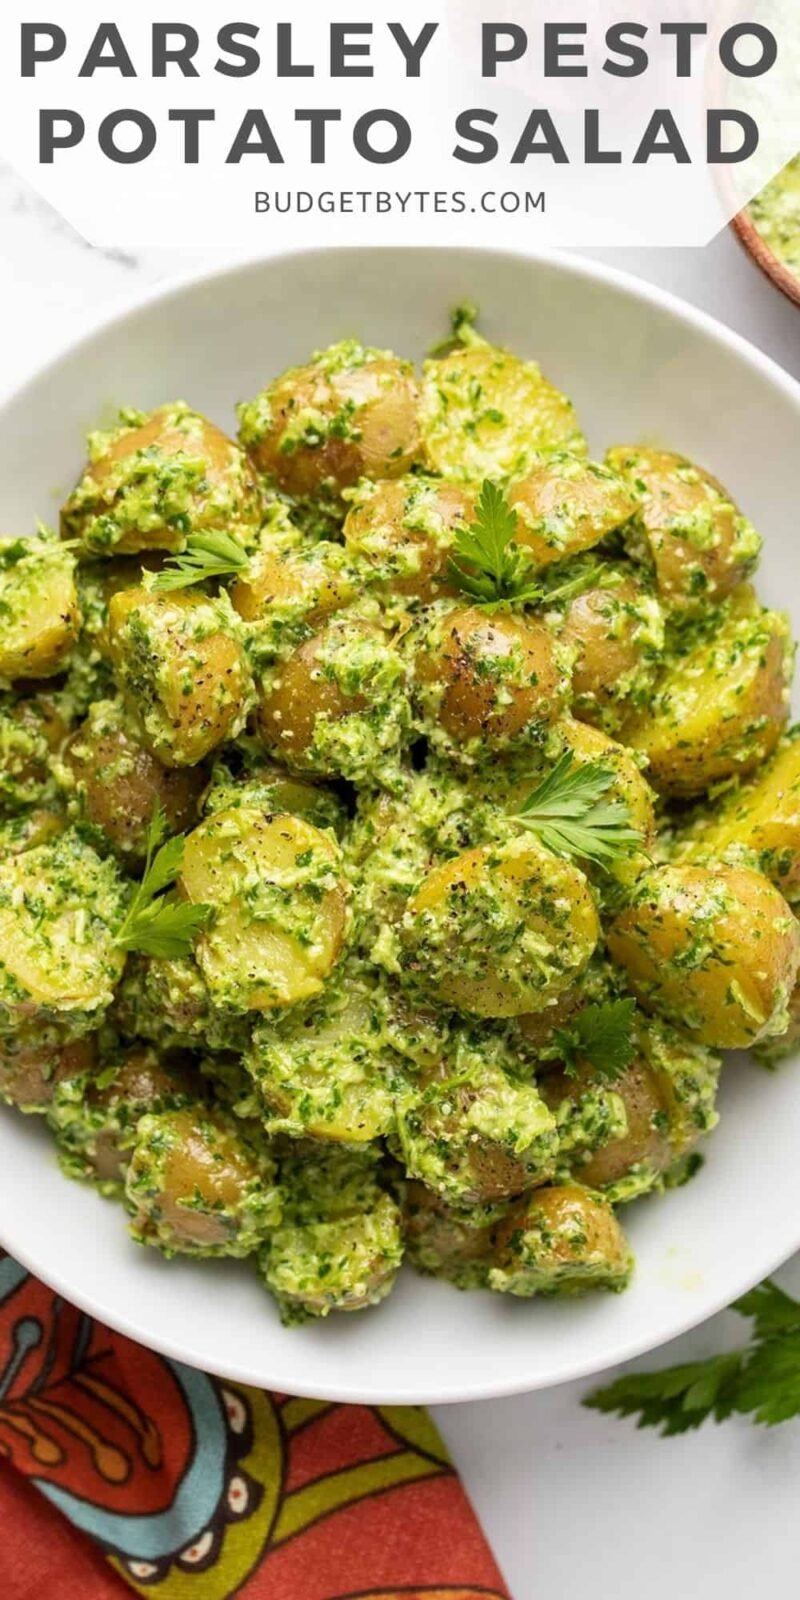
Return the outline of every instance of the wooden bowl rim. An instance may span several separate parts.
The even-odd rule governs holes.
[[[785,296],[796,305],[800,306],[800,279],[783,263],[766,243],[746,210],[741,210],[732,220],[730,224],[743,247],[755,262],[760,269]]]

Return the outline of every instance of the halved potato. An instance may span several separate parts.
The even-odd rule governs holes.
[[[513,1016],[545,1009],[580,975],[591,957],[600,933],[596,909],[585,876],[570,862],[557,858],[531,839],[522,837],[503,845],[475,848],[430,871],[409,901],[400,925],[398,958],[402,973],[415,988],[460,1011],[481,1016]]]
[[[641,498],[637,519],[647,554],[654,567],[659,592],[668,606],[680,611],[700,611],[721,601],[755,568],[762,541],[715,477],[681,456],[660,449],[641,446],[618,446],[607,451],[607,464],[626,479]],[[635,534],[631,545],[632,553],[639,553]]]
[[[197,942],[195,955],[215,1004],[239,1012],[266,1010],[289,1005],[318,993],[342,950],[347,926],[347,900],[339,850],[331,838],[300,818],[244,807],[213,814],[187,837],[179,886],[189,900],[213,907],[213,917]]]
[[[592,548],[608,534],[628,521],[638,508],[640,497],[635,487],[618,474],[598,463],[567,454],[559,454],[536,466],[509,488],[508,501],[517,514],[516,542],[530,552],[535,563],[542,567]]]
[[[629,906],[620,913],[608,930],[608,949],[613,961],[625,969],[629,984],[643,1006],[690,1032],[696,1039],[716,1049],[744,1048],[785,1028],[787,1004],[800,969],[800,926],[779,891],[760,873],[744,867],[704,867],[685,864],[652,868],[638,880]]]
[[[709,637],[705,632],[668,660],[647,710],[632,715],[622,726],[623,741],[647,756],[651,781],[660,792],[681,797],[697,795],[722,779],[749,773],[775,749],[788,716],[793,650],[786,614],[761,609],[747,585],[721,609],[718,628]]]
[[[146,744],[165,767],[195,766],[223,741],[234,737],[243,725],[252,687],[247,659],[236,632],[234,615],[223,601],[188,592],[161,594],[135,588],[116,593],[111,600],[109,615],[109,641],[115,676],[131,710],[141,726]]]
[[[48,678],[64,670],[70,652],[78,636],[80,617],[73,553],[50,538],[17,539],[8,537],[0,540],[0,678],[10,682],[23,678]]]

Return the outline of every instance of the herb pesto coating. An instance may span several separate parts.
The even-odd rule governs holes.
[[[768,1066],[797,1046],[800,1029],[800,739],[785,730],[794,651],[784,615],[764,608],[749,582],[761,543],[745,512],[707,469],[659,447],[623,443],[593,462],[570,402],[527,356],[487,342],[460,306],[450,341],[415,371],[402,357],[346,338],[280,374],[239,410],[239,443],[182,402],[122,416],[117,427],[91,436],[89,464],[63,510],[61,542],[46,530],[0,543],[0,1102],[45,1116],[65,1172],[124,1204],[134,1238],[169,1255],[248,1258],[288,1325],[376,1305],[390,1293],[403,1260],[456,1286],[528,1298],[626,1287],[633,1263],[614,1208],[676,1186],[701,1166],[697,1143],[714,1128],[722,1050],[752,1046]]]
[[[261,492],[246,454],[211,422],[181,401],[149,412],[123,411],[115,428],[89,434],[89,459],[84,473],[61,511],[63,537],[78,540],[86,552],[101,557],[152,550],[180,551],[191,534],[222,530],[246,545],[256,540],[263,509]]]

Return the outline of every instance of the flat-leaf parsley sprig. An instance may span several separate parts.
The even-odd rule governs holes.
[[[656,1427],[663,1436],[674,1436],[699,1428],[708,1418],[720,1422],[735,1414],[748,1414],[757,1424],[771,1426],[800,1416],[800,1303],[768,1280],[734,1303],[733,1310],[753,1321],[750,1341],[744,1348],[662,1370],[625,1375],[612,1384],[589,1395],[584,1402],[588,1407],[621,1417],[636,1416],[638,1427]]]
[[[588,1005],[579,1012],[569,1027],[556,1030],[553,1042],[562,1055],[567,1076],[573,1075],[581,1061],[587,1061],[598,1076],[608,1082],[613,1082],[621,1076],[634,1059],[635,1047],[633,1036],[633,1026],[636,1004],[632,998],[622,998]]]
[[[498,486],[488,479],[483,482],[473,522],[457,530],[448,569],[451,579],[478,603],[485,606],[532,605],[565,599],[582,591],[594,580],[597,569],[594,564],[588,562],[577,575],[557,586],[537,580],[534,563],[528,551],[516,543],[518,515]]]
[[[571,752],[564,752],[551,771],[525,800],[514,820],[537,836],[545,846],[560,856],[590,861],[602,867],[642,849],[644,835],[631,824],[631,810],[624,801],[604,799],[615,778],[613,771],[597,762],[577,764]]]
[[[185,550],[170,559],[149,583],[150,590],[159,593],[166,593],[184,589],[212,578],[236,576],[248,567],[248,555],[231,536],[222,531],[189,535]]]
[[[148,829],[144,874],[135,891],[116,941],[121,948],[163,958],[176,958],[190,954],[197,934],[208,920],[212,907],[184,902],[165,892],[172,888],[181,870],[185,840],[184,834],[167,838],[167,824],[161,805],[157,803]]]

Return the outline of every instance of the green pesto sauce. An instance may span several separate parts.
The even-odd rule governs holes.
[[[800,280],[800,154],[792,159],[765,187],[749,206],[749,214],[763,240],[782,263],[796,277]]]

